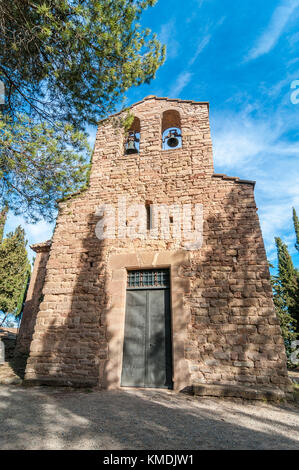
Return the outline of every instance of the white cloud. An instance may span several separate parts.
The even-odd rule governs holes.
[[[169,96],[172,98],[178,98],[182,90],[188,85],[191,80],[192,76],[192,73],[188,72],[182,72],[177,78],[175,82],[171,87],[169,92]]]
[[[274,239],[278,235],[288,244],[291,254],[295,255],[294,259],[298,259],[293,246],[292,206],[297,208],[299,214],[299,191],[298,144],[293,140],[288,140],[285,136],[297,127],[295,114],[283,114],[279,108],[276,113],[269,114],[267,118],[258,120],[253,118],[250,111],[224,117],[223,115],[215,116],[212,124],[215,171],[217,173],[225,173],[229,175],[256,181],[255,195],[259,212],[258,212],[268,257],[272,262],[276,261],[276,251]]]
[[[273,139],[271,130],[264,121],[259,123],[254,121],[247,116],[243,114],[241,115],[223,117],[222,115],[216,118],[215,127],[215,135],[213,140],[214,158],[215,165],[229,169],[234,168],[240,168],[247,164],[249,160],[255,158],[265,150]]]
[[[187,24],[190,23],[195,19],[197,19],[199,11],[204,4],[205,2],[206,4],[207,0],[193,0],[193,5],[191,5],[190,12],[189,10],[188,15],[185,21]]]
[[[273,97],[281,96],[282,92],[283,89],[287,87],[290,94],[291,90],[291,88],[290,88],[292,81],[299,77],[299,69],[297,73],[297,71],[293,73],[289,73],[281,80],[277,83],[272,86],[269,86],[267,90],[269,96],[275,96]],[[288,67],[296,63],[296,58],[292,63],[288,64]],[[288,101],[290,98],[286,92],[285,97]]]
[[[259,159],[265,163],[267,160],[266,156],[269,155],[284,157],[285,156],[298,156],[298,144],[289,142],[277,142],[278,135],[274,134],[271,128],[267,127],[266,123],[260,123],[255,126],[252,122],[247,126],[242,122],[235,125],[225,126],[220,132],[216,134],[214,141],[214,161],[216,165],[225,166],[228,168],[242,168],[248,166],[254,159],[256,163]]]
[[[285,112],[279,106],[275,112],[269,113],[265,117],[258,113],[259,109],[256,105],[252,105],[244,106],[243,112],[229,115],[221,113],[212,118],[213,144],[215,165],[224,166],[228,169],[242,169],[254,165],[255,169],[260,164],[265,165],[272,156],[275,161],[282,162],[282,158],[291,157],[289,158],[298,157],[298,143],[293,140],[289,140],[283,136],[290,131],[297,130],[299,123],[299,117],[294,106],[292,110]]]
[[[259,210],[259,214],[261,221],[262,232],[266,241],[272,245],[274,241],[274,237],[277,236],[288,228],[288,225],[292,230],[292,207],[299,203],[299,193],[296,198],[291,198],[287,195],[281,200],[277,195],[276,198],[267,181],[265,188],[267,191],[269,197],[271,194],[272,204],[269,199],[269,203],[265,202]],[[288,237],[283,237],[287,243],[287,241],[292,238],[290,234]],[[285,180],[283,186],[287,189],[287,183]]]
[[[299,41],[299,32],[295,32],[297,33],[291,35],[291,37],[289,37],[289,43],[291,47],[295,46]]]
[[[161,26],[160,32],[158,35],[158,37],[160,41],[163,45],[166,45],[166,58],[168,58],[172,59],[176,57],[177,57],[179,50],[179,42],[175,39],[176,31],[176,27],[175,20],[172,18],[166,23]]]
[[[253,60],[261,56],[270,52],[277,43],[280,37],[284,30],[286,25],[291,18],[295,10],[299,5],[299,0],[284,0],[281,5],[280,5],[275,9],[270,22],[261,36],[257,40],[255,44],[249,52],[245,58],[245,61]]]
[[[198,44],[195,52],[188,65],[190,66],[194,64],[194,63],[198,57],[209,44],[211,40],[216,29],[222,25],[226,19],[226,16],[222,16],[217,22],[216,24],[207,24],[205,28],[204,29],[206,33],[200,40]]]
[[[211,34],[209,34],[200,40],[200,41],[194,55],[189,62],[189,66],[190,66],[195,62],[198,57],[206,47],[209,43],[211,39]]]
[[[260,208],[258,212],[263,236],[268,259],[272,262],[277,263],[277,253],[275,243],[275,237],[279,237],[287,244],[289,252],[293,258],[295,265],[298,264],[298,253],[295,248],[295,233],[293,228],[292,213],[292,207],[296,207],[299,208],[299,193],[293,196],[287,192],[289,184],[291,183],[297,184],[294,180],[291,182],[286,179],[285,178],[279,188],[272,184],[268,181],[263,184],[265,184],[264,193],[267,191],[268,199],[263,201],[263,197],[259,194],[259,190],[257,187],[256,194],[257,199],[261,201]],[[279,196],[281,190],[285,189],[285,194],[281,199]]]

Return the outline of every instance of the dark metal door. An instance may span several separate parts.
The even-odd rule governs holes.
[[[128,288],[127,293],[124,343],[123,354],[123,363],[121,385],[126,386],[154,387],[163,388],[171,388],[172,384],[171,332],[170,305],[169,280],[169,276],[159,276],[156,274],[163,271],[147,271],[139,272],[140,274],[139,285],[134,285]],[[146,277],[144,273],[156,273],[153,277],[154,282],[145,282]]]

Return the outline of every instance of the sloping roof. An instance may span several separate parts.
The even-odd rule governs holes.
[[[127,109],[130,109],[148,100],[154,99],[156,100],[172,102],[184,103],[188,103],[194,105],[207,105],[207,106],[209,110],[209,102],[207,101],[184,100],[176,98],[160,97],[158,97],[154,95],[148,95],[140,101],[137,102],[120,111],[110,115],[100,120],[99,123],[104,122],[104,121],[109,119],[122,113]]]
[[[176,98],[160,97],[158,97],[154,95],[148,95],[142,100],[138,102],[133,104],[132,106],[134,106],[143,102],[151,99],[168,101],[173,102],[173,101],[176,102],[188,103],[198,105],[206,104],[205,105],[209,106],[209,102],[207,101],[200,101],[188,100],[184,100]]]
[[[241,179],[238,177],[234,177],[228,176],[225,174],[219,174],[215,173],[211,176],[214,178],[220,178],[224,180],[229,180],[233,181],[237,183],[246,184],[250,184],[254,186],[255,186],[256,182],[252,180],[247,180]]]

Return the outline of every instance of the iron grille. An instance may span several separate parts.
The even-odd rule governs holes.
[[[151,270],[133,271],[129,271],[127,279],[128,280],[127,284],[128,288],[164,287],[169,287],[169,269],[161,269],[159,270]]]

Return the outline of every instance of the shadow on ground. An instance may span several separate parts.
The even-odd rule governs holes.
[[[0,418],[1,424],[0,449],[135,449],[146,449],[151,450],[168,449],[297,449],[299,445],[299,409],[292,405],[245,404],[213,399],[200,399],[168,391],[126,389],[115,391],[74,391],[41,387],[31,388],[0,386]]]

